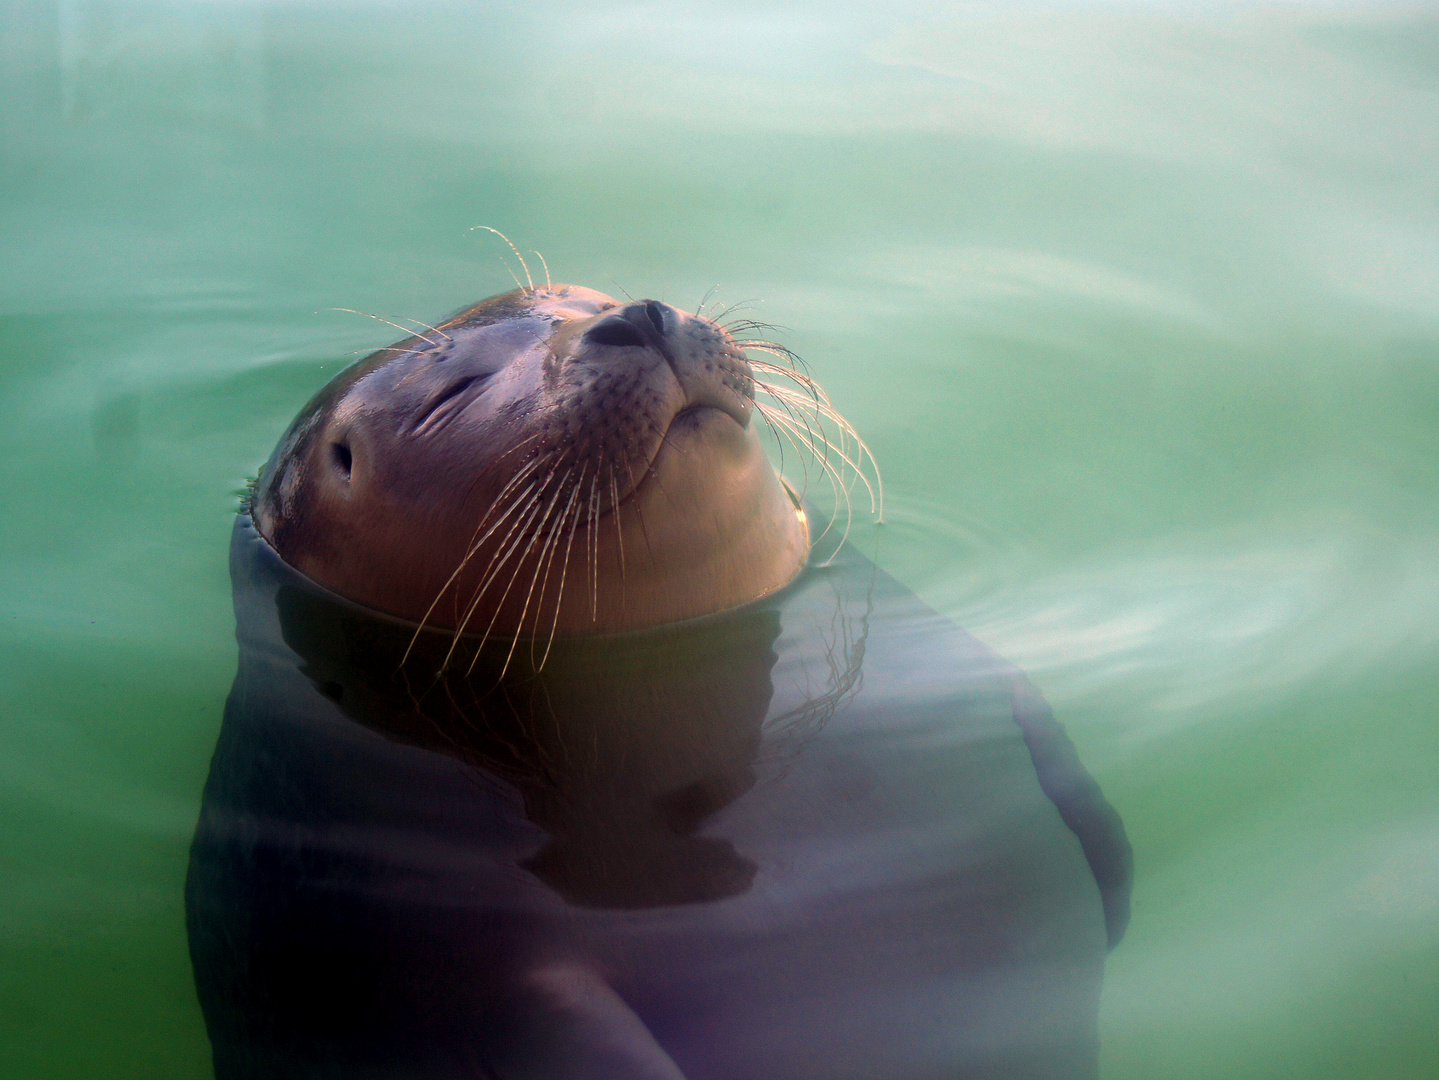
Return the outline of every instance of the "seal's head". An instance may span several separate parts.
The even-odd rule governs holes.
[[[381,350],[332,380],[301,413],[261,474],[251,507],[257,528],[290,566],[347,599],[403,619],[477,633],[537,635],[628,630],[682,620],[739,606],[784,586],[803,567],[809,547],[806,521],[770,466],[755,428],[754,377],[741,347],[717,324],[649,299],[623,305],[592,289],[557,285],[509,292],[463,310],[436,328]]]

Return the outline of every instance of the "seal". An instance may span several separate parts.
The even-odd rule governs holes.
[[[754,429],[756,366],[720,326],[645,299],[625,306],[588,290],[556,285],[488,300],[343,372],[299,414],[237,520],[230,552],[240,660],[206,787],[185,890],[191,952],[218,1078],[359,1076],[539,1080],[922,1080],[942,1076],[1050,1078],[1097,1075],[1097,1012],[1105,953],[1125,932],[1132,864],[1122,824],[1025,676],[930,609],[829,530],[809,538],[808,518],[768,464]]]

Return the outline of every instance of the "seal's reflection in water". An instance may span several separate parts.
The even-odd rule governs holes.
[[[1129,850],[1121,824],[1024,678],[847,548],[779,593],[728,614],[650,632],[557,640],[544,663],[523,643],[500,678],[505,652],[456,656],[436,680],[452,636],[423,634],[402,665],[414,630],[331,597],[283,564],[242,515],[231,547],[241,661],[205,794],[187,888],[191,950],[220,1080],[237,1077],[687,1078],[691,1080],[928,1080],[941,1077],[1078,1077],[1095,1075],[1102,958],[1128,918]]]

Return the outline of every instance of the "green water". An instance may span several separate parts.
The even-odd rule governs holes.
[[[1327,4],[1015,5],[571,4],[536,6],[2,0],[0,137],[0,551],[0,1075],[22,1077],[204,1077],[209,1054],[186,955],[181,884],[204,777],[236,659],[225,551],[237,494],[306,397],[351,357],[396,338],[391,328],[331,307],[426,320],[513,285],[485,223],[544,253],[555,278],[694,307],[708,291],[778,325],[871,445],[885,476],[879,560],[921,595],[1033,675],[1127,823],[1138,857],[1133,925],[1108,967],[1101,1025],[1106,1078],[1430,1078],[1439,1073],[1439,305],[1439,19],[1421,7]]]

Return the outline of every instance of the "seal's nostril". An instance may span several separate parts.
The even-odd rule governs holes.
[[[625,346],[645,347],[646,343],[639,329],[623,317],[613,317],[598,323],[584,333],[585,341],[595,344],[620,347]]]
[[[664,316],[662,307],[658,302],[651,300],[646,302],[645,307],[647,315],[658,333],[662,336],[665,334],[665,327]]]

